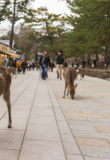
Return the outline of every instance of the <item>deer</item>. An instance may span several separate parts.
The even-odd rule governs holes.
[[[15,74],[15,80],[17,78],[17,74],[16,69],[15,67],[10,67],[6,69],[8,70],[7,71],[11,74],[13,74],[13,78]]]
[[[84,75],[83,70],[79,68],[77,71],[77,78],[78,80],[78,75],[80,75],[80,79],[81,81],[83,77],[84,80]]]
[[[68,96],[70,92],[71,99],[74,99],[75,91],[75,90],[77,86],[77,84],[74,85],[74,82],[77,77],[77,73],[73,67],[68,67],[64,70],[63,75],[63,76],[65,80],[65,87],[64,94],[63,98],[65,98],[65,95],[67,87],[68,87],[67,96]]]
[[[0,67],[0,96],[4,95],[3,96],[3,98],[7,105],[8,111],[9,122],[8,123],[8,128],[12,128],[12,124],[11,111],[11,106],[10,97],[10,93],[11,79],[11,75],[10,74],[5,67],[1,66]]]

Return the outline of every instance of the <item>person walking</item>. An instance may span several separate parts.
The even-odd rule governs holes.
[[[9,58],[7,65],[8,68],[13,66],[13,64],[11,60]]]
[[[44,51],[43,56],[40,57],[40,59],[39,63],[42,69],[42,79],[45,80],[46,80],[47,74],[47,70],[49,66],[50,68],[50,59],[48,55],[47,56],[47,51]]]
[[[85,68],[86,64],[86,62],[84,58],[82,62],[82,67]]]
[[[32,66],[33,72],[35,68],[35,61],[34,63],[33,61]]]
[[[16,67],[16,60],[14,60],[13,63],[13,67],[17,68]]]
[[[58,51],[58,54],[56,58],[56,66],[57,70],[56,68],[57,74],[57,80],[60,76],[60,79],[62,79],[62,71],[63,67],[64,59],[62,55],[62,51]]]
[[[25,74],[26,66],[26,61],[24,60],[23,59],[22,64],[23,74]]]
[[[68,64],[66,60],[64,63],[64,68],[67,68],[68,66]]]
[[[75,70],[77,70],[79,66],[79,63],[77,59],[75,59]]]
[[[72,61],[71,66],[74,67],[74,63]]]
[[[20,59],[16,64],[18,74],[19,73],[20,73],[22,69],[22,60]]]
[[[51,60],[51,64],[50,69],[51,67],[51,72],[53,72],[53,69],[55,65],[53,61],[54,60]]]

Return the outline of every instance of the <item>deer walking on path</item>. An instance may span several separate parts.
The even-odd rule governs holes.
[[[64,70],[63,75],[63,76],[65,80],[65,87],[64,94],[63,98],[65,98],[65,95],[67,87],[68,87],[67,95],[70,93],[72,99],[74,99],[75,91],[75,90],[77,86],[77,84],[74,85],[74,82],[77,77],[77,73],[73,67],[68,67]]]
[[[10,96],[10,92],[11,80],[11,76],[9,72],[8,73],[7,69],[2,66],[0,66],[0,96],[3,95],[3,98],[4,100],[7,104],[8,112],[9,120],[8,124],[8,128],[12,128],[12,124],[11,111],[11,107]]]

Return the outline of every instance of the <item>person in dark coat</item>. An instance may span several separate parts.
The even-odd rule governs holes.
[[[59,78],[59,76],[61,80],[62,78],[62,72],[64,60],[62,53],[62,51],[58,51],[58,54],[56,58],[56,66],[57,70],[56,68],[57,74],[57,78]],[[60,71],[60,72],[59,73],[59,71]]]
[[[13,63],[13,67],[17,68],[16,67],[16,60],[14,60]]]
[[[85,68],[86,64],[86,62],[87,61],[83,60],[82,63],[83,68]]]
[[[51,72],[53,72],[53,69],[55,65],[53,61],[54,60],[51,60],[50,69],[51,67]]]
[[[8,64],[7,62],[7,67],[12,67],[13,66],[13,62],[9,59]]]
[[[71,66],[74,67],[74,63],[72,61]]]
[[[42,69],[42,79],[46,80],[47,74],[47,70],[49,66],[50,68],[50,59],[48,55],[47,56],[47,51],[44,51],[43,57],[42,55],[39,62],[39,63]]]
[[[75,70],[77,70],[79,66],[79,62],[76,58],[75,61],[75,67],[76,65]]]
[[[67,68],[68,64],[67,65],[67,61],[64,62],[64,67]]]
[[[22,63],[23,74],[25,74],[26,66],[27,65],[25,60],[23,60]]]
[[[33,72],[35,68],[35,63],[33,61],[32,66]]]
[[[93,60],[94,66],[95,67],[97,67],[97,63],[96,59]]]

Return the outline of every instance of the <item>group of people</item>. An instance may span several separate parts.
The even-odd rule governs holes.
[[[50,57],[48,56],[47,51],[44,51],[43,56],[40,57],[40,59],[39,63],[41,67],[42,71],[42,79],[45,80],[46,80],[47,74],[47,70],[51,68],[51,70],[52,72],[55,65],[53,61],[50,61]],[[62,51],[58,51],[58,53],[56,57],[56,63],[57,77],[58,78],[62,79],[62,72],[64,60],[62,53]]]
[[[13,67],[17,68],[17,72],[20,73],[22,70],[24,75],[25,74],[26,66],[27,65],[26,61],[21,59],[17,61],[18,60],[14,60],[10,59],[9,60],[7,64],[7,67]]]
[[[74,67],[77,71],[78,67],[82,66],[82,68],[85,68],[87,62],[84,60],[79,61],[76,57],[75,62],[73,62],[72,61],[71,66]]]
[[[36,67],[36,69],[37,71],[40,67],[39,63],[35,62],[31,62],[33,61],[29,62],[25,60],[19,60],[16,64],[17,71],[20,73],[22,70],[24,75],[27,68],[27,71],[29,71],[33,70],[34,71]]]
[[[26,70],[26,69],[30,71],[31,71],[31,69],[34,71],[36,67],[36,70],[39,70],[41,67],[42,72],[42,76],[41,76],[43,80],[47,80],[46,79],[48,76],[47,71],[49,71],[53,72],[53,69],[56,65],[57,79],[62,79],[63,67],[66,68],[68,66],[67,61],[64,61],[64,59],[63,54],[61,50],[59,50],[56,56],[56,60],[54,63],[52,59],[51,61],[50,58],[48,55],[47,51],[44,51],[43,55],[40,57],[39,62],[27,61],[23,59],[19,59],[17,62],[17,60],[13,60],[9,59],[7,65],[7,67],[13,67],[17,68],[17,72],[20,73],[22,70],[24,75]],[[79,62],[76,58],[74,64],[72,61],[71,66],[74,67],[76,70],[79,66]],[[84,67],[86,63],[84,61],[83,64],[82,62],[83,66]]]
[[[37,62],[31,62],[33,61],[29,62],[25,60],[21,59],[17,60],[19,61],[13,60],[14,61],[10,60],[8,62],[7,67],[13,67],[17,68],[17,72],[20,73],[22,70],[24,75],[26,70],[26,69],[30,71],[31,71],[31,68],[34,72],[35,68],[36,68],[37,71],[40,67],[42,71],[42,76],[41,76],[43,80],[46,80],[47,76],[48,78],[47,72],[48,70],[52,72],[53,72],[53,67],[54,69],[56,63],[57,80],[58,79],[62,79],[63,67],[66,68],[68,66],[67,61],[64,61],[64,57],[63,56],[62,51],[58,51],[56,58],[56,62],[54,63],[52,59],[51,61],[50,58],[48,55],[47,51],[44,51],[43,55],[40,58],[39,63]],[[75,61],[76,70],[79,66],[79,63],[77,59]],[[71,66],[74,67],[74,63],[72,61]]]
[[[15,59],[16,60],[10,59],[9,59],[6,67],[13,67],[17,68],[17,72],[20,73],[21,73],[22,70],[24,75],[26,70],[26,69],[30,71],[31,71],[32,68],[34,70],[36,66],[36,63],[34,62],[27,62],[26,60],[22,59],[17,60]]]

